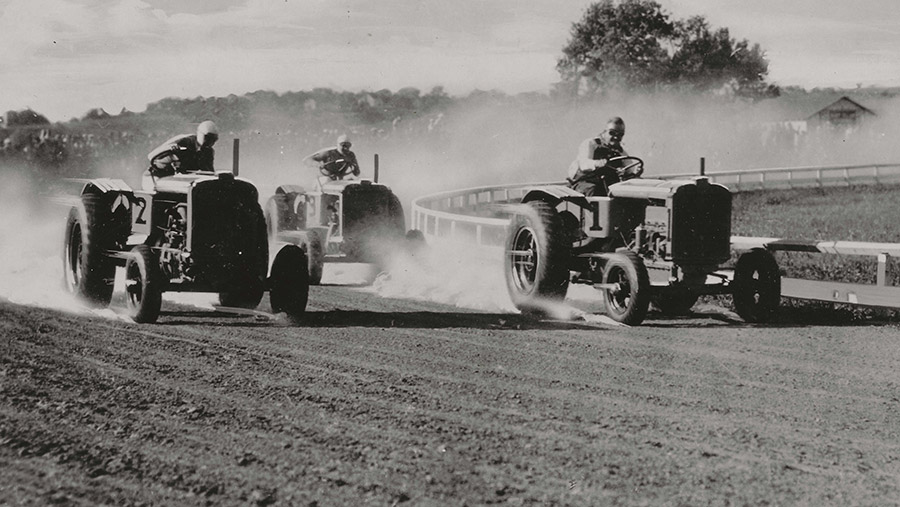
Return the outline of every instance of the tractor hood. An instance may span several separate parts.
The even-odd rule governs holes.
[[[387,188],[385,185],[374,183],[370,180],[366,179],[360,180],[339,180],[329,181],[321,185],[323,193],[335,195],[344,193],[347,188],[358,187],[370,187]]]
[[[250,182],[241,178],[235,178],[233,174],[229,172],[211,173],[213,172],[195,172],[197,173],[176,174],[172,176],[164,177],[156,179],[155,186],[156,191],[162,193],[166,193],[187,194],[192,186],[202,182],[219,180],[224,181],[240,181],[248,183]]]
[[[643,179],[637,178],[613,184],[609,188],[609,195],[613,197],[647,199],[667,199],[675,195],[682,187],[694,187],[698,188],[709,187],[719,187],[714,191],[728,190],[723,185],[712,183],[704,176],[688,180],[683,179],[679,180]]]

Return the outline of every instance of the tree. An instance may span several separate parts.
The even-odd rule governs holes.
[[[556,63],[563,82],[569,85],[572,92],[579,94],[591,94],[603,89],[625,85],[630,86],[646,86],[660,81],[665,71],[669,56],[662,42],[670,39],[675,28],[657,2],[646,0],[627,0],[618,4],[611,0],[603,0],[589,5],[581,21],[573,24],[570,41],[563,49],[563,57]]]
[[[447,94],[442,86],[434,86],[430,92],[422,97],[422,106],[425,111],[429,111],[448,107],[454,100]]]
[[[674,44],[676,49],[672,56],[667,77],[669,83],[687,85],[695,89],[727,91],[739,96],[756,97],[777,94],[777,89],[765,83],[765,77],[768,73],[768,63],[759,45],[751,45],[747,40],[737,41],[731,37],[727,28],[711,29],[707,21],[701,16],[695,16],[686,20],[676,22]]]
[[[104,109],[100,108],[92,108],[83,116],[82,120],[105,120],[111,117]]]
[[[6,127],[41,125],[50,124],[49,120],[44,116],[30,109],[26,109],[19,111],[8,111],[6,114]]]
[[[556,88],[560,92],[577,95],[589,95],[610,89],[627,87],[633,89],[686,88],[701,91],[723,91],[736,95],[754,97],[777,93],[777,88],[767,84],[768,63],[759,45],[751,45],[747,40],[735,41],[724,27],[713,31],[703,16],[695,16],[685,20],[672,21],[657,2],[652,0],[601,0],[589,6],[581,20],[573,24],[570,38],[557,65],[562,81]]]

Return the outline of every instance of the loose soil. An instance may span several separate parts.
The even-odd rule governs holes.
[[[159,324],[142,325],[0,302],[0,505],[466,505],[884,505],[900,499],[900,334],[895,324],[852,321],[826,326],[783,318],[770,326],[748,326],[724,312],[699,313],[677,320],[652,314],[643,326],[630,328],[583,322],[538,321],[511,314],[480,313],[432,303],[390,299],[350,287],[312,287],[308,317],[302,325],[165,303]]]

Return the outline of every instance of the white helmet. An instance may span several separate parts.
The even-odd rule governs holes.
[[[206,141],[208,137],[210,141],[214,142],[218,137],[218,130],[216,125],[211,121],[207,120],[202,122],[198,125],[197,132],[197,139],[200,144],[205,144],[205,140]]]

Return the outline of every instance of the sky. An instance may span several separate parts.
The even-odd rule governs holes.
[[[577,0],[0,0],[0,111],[32,109],[54,121],[65,121],[98,106],[115,115],[123,109],[142,112],[148,104],[167,97],[225,96],[267,89],[279,93],[323,87],[348,91],[417,88],[424,93],[439,85],[452,95],[464,95],[476,89],[508,92],[547,91],[560,78],[554,68],[574,24],[592,1]],[[782,86],[823,87],[900,86],[900,3],[895,0],[659,0],[674,20],[702,14],[714,27],[727,27],[735,38],[761,44],[770,62],[769,81]]]

